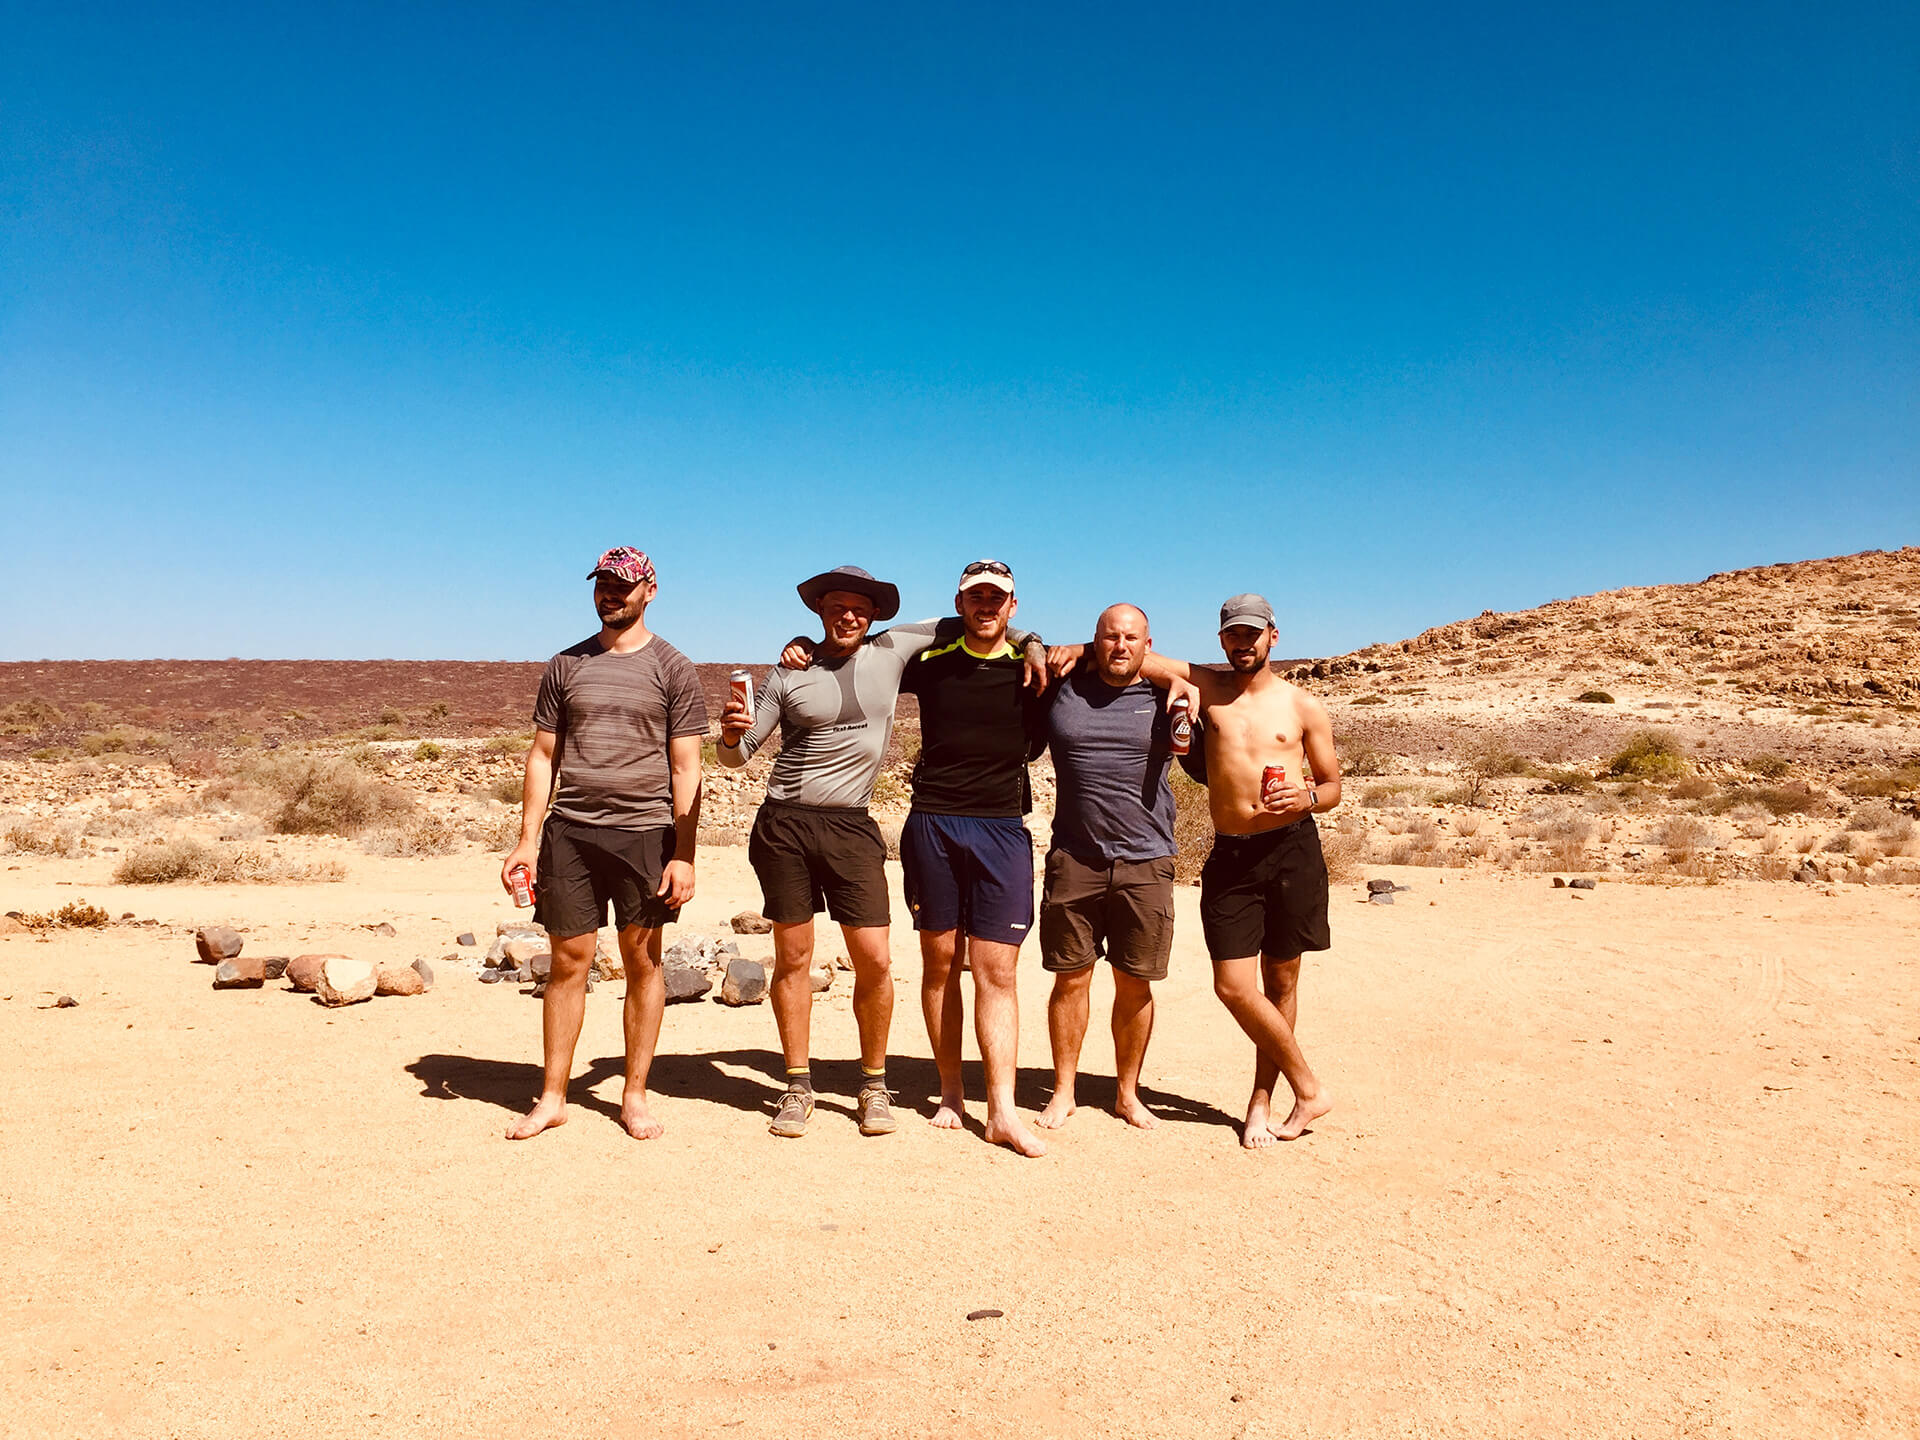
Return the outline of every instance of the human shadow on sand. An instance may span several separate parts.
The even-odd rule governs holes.
[[[649,1090],[656,1095],[710,1101],[756,1115],[770,1115],[785,1087],[784,1058],[775,1050],[753,1048],[701,1053],[656,1055],[649,1078]],[[517,1114],[527,1110],[539,1093],[542,1071],[535,1063],[436,1053],[424,1055],[404,1068],[421,1082],[423,1096],[442,1100],[478,1099]],[[835,1058],[811,1063],[817,1108],[857,1119],[853,1101],[862,1081],[857,1060]],[[890,1057],[889,1080],[904,1105],[930,1118],[937,1107],[939,1084],[937,1068],[929,1058]],[[1209,1103],[1142,1084],[1140,1098],[1165,1122],[1220,1125],[1237,1131],[1241,1121]],[[594,1093],[594,1086],[624,1074],[622,1056],[596,1058],[573,1077],[568,1102],[619,1120],[619,1103]],[[1016,1103],[1029,1111],[1041,1109],[1050,1097],[1054,1078],[1051,1069],[1023,1066],[1016,1074]],[[1082,1073],[1076,1095],[1082,1108],[1111,1109],[1117,1093],[1114,1076]],[[963,1063],[963,1080],[974,1111],[984,1111],[985,1073],[977,1059]],[[970,1112],[968,1129],[981,1130],[981,1118]]]

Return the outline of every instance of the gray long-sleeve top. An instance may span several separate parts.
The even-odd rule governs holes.
[[[778,725],[782,744],[766,786],[768,800],[825,808],[866,808],[888,748],[901,677],[913,654],[937,641],[958,637],[962,627],[957,615],[894,626],[868,637],[849,657],[817,657],[805,671],[774,666],[755,698],[754,721],[734,751],[720,744],[716,758],[729,769],[743,767]],[[1017,649],[1040,637],[1010,628],[1007,638]]]

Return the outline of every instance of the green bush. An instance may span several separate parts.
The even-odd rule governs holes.
[[[423,741],[416,748],[413,753],[415,759],[422,761],[435,761],[444,757],[446,751],[444,747],[434,741]]]
[[[15,735],[35,734],[62,723],[65,718],[62,712],[51,702],[35,697],[12,702],[0,708],[0,734]]]
[[[1767,752],[1750,758],[1746,763],[1746,767],[1751,774],[1764,779],[1778,779],[1786,775],[1791,767],[1790,762],[1784,757],[1772,752]]]
[[[1614,776],[1653,780],[1674,778],[1685,772],[1686,764],[1679,741],[1668,731],[1640,731],[1631,736],[1624,747],[1613,756],[1608,765],[1608,773]]]
[[[1776,816],[1813,813],[1823,807],[1820,797],[1804,784],[1732,786],[1716,795],[1705,807],[1715,814],[1725,813],[1748,804],[1758,805]]]

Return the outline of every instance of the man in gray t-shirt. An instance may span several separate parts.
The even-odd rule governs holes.
[[[841,566],[800,583],[798,595],[823,621],[824,637],[817,647],[797,641],[765,680],[750,716],[732,701],[723,716],[717,759],[730,769],[744,766],[778,727],[782,742],[750,837],[749,858],[763,886],[763,914],[774,924],[775,972],[770,989],[785,1058],[787,1083],[769,1130],[787,1139],[803,1136],[814,1102],[810,1069],[811,969],[814,914],[825,908],[842,928],[855,975],[854,1008],[860,1037],[862,1085],[855,1105],[863,1135],[894,1131],[885,1067],[893,999],[889,949],[889,896],[884,869],[886,845],[867,809],[889,742],[901,677],[910,658],[943,634],[955,639],[962,628],[958,616],[897,626],[869,636],[870,624],[892,618],[900,606],[897,588],[857,567]],[[1039,637],[1020,632],[1036,676],[1044,671],[1044,647]]]
[[[536,894],[535,918],[548,931],[552,963],[543,1004],[544,1066],[542,1093],[532,1110],[508,1131],[508,1139],[527,1139],[566,1120],[566,1096],[599,929],[611,905],[627,979],[624,1026],[627,1043],[622,1123],[634,1139],[651,1139],[662,1131],[647,1105],[646,1085],[666,1002],[660,931],[692,896],[701,781],[700,747],[709,723],[697,672],[687,657],[647,628],[644,614],[659,589],[651,560],[632,546],[605,551],[591,572],[601,627],[596,635],[552,657],[534,705],[535,737],[526,761],[521,838],[502,864],[502,883],[510,889],[513,870],[527,869]]]
[[[1043,967],[1056,975],[1047,1013],[1056,1075],[1055,1092],[1035,1123],[1049,1129],[1062,1127],[1074,1111],[1078,1061],[1089,1018],[1089,995],[1095,960],[1104,952],[1113,970],[1115,989],[1112,1025],[1117,1077],[1115,1113],[1136,1127],[1153,1128],[1158,1121],[1138,1097],[1137,1086],[1153,1021],[1152,982],[1166,977],[1173,922],[1175,804],[1169,782],[1170,745],[1165,690],[1144,681],[1140,672],[1151,643],[1146,615],[1136,607],[1118,603],[1098,618],[1090,665],[1082,665],[1057,685],[1047,713],[1048,735],[1058,786],[1051,843],[1046,862],[1040,928]]]

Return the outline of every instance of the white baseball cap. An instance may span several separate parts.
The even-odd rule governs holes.
[[[979,585],[990,585],[1010,595],[1015,591],[1014,578],[1010,567],[1003,562],[991,559],[981,559],[970,563],[963,570],[956,587],[957,592]]]

